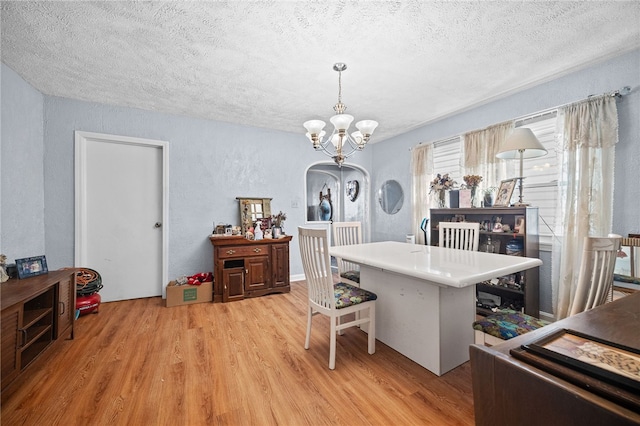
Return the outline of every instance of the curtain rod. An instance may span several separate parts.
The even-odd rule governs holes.
[[[583,99],[562,104],[557,106],[518,117],[507,121],[513,121],[514,124],[538,118],[546,114],[550,114],[554,113],[559,109],[591,98],[598,95],[592,94]],[[629,94],[633,91],[630,86],[625,86],[621,88],[601,95],[602,96],[608,96],[620,98]],[[421,142],[414,146],[415,147],[425,144],[431,143],[434,144],[444,142],[448,142],[456,138],[460,138],[465,133],[447,138],[440,139],[436,141]],[[466,133],[476,131],[481,129],[466,131]],[[410,152],[414,147],[409,147]]]
[[[589,95],[585,98],[579,100],[566,103],[550,108],[529,114],[521,116],[517,118],[513,119],[514,123],[526,121],[537,118],[546,114],[550,114],[555,112],[559,109],[597,96],[607,96],[621,98],[627,95],[632,91],[630,86],[625,86],[619,89],[610,92],[606,92],[601,95],[597,95],[593,94]]]

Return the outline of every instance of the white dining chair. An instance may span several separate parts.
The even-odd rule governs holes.
[[[439,238],[438,242],[440,247],[477,251],[479,244],[479,223],[475,222],[440,222],[438,226],[439,228]]]
[[[362,243],[362,231],[361,222],[357,221],[353,221],[349,222],[333,222],[332,226],[334,246],[338,246],[358,244]],[[360,285],[360,272],[359,265],[336,257],[338,271],[341,281],[358,286]]]
[[[622,238],[618,235],[607,237],[585,237],[575,293],[569,307],[569,316],[588,310],[605,303],[613,285],[614,269],[616,257]],[[473,323],[476,344],[493,345],[517,336],[538,329],[550,323],[517,311],[506,310],[495,313]]]
[[[341,333],[345,328],[368,324],[368,354],[375,354],[375,302],[377,298],[376,294],[353,285],[342,282],[334,284],[331,271],[331,265],[326,230],[299,227],[299,247],[308,290],[308,310],[305,349],[309,349],[310,345],[312,318],[319,313],[330,318],[330,336],[329,369],[335,369],[336,347],[337,333]],[[344,316],[353,313],[357,313],[354,320],[347,320]]]
[[[618,251],[620,249],[622,237],[619,235],[611,235],[608,237],[585,237],[580,269],[575,294],[569,306],[569,316],[588,310],[605,303],[613,287],[614,269]]]

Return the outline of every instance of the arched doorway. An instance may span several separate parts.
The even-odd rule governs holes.
[[[330,224],[334,221],[360,221],[362,224],[363,242],[370,242],[370,178],[368,172],[359,166],[344,163],[340,168],[333,162],[319,162],[309,166],[305,173],[305,189],[306,223],[314,226],[330,228]]]

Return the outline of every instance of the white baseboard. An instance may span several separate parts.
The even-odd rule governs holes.
[[[548,313],[543,311],[540,311],[540,319],[551,322],[555,322],[555,317],[552,313]]]
[[[297,274],[295,275],[290,275],[290,280],[291,282],[300,281],[304,281],[305,279],[305,275],[303,274]]]

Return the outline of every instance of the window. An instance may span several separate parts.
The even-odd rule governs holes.
[[[434,143],[433,155],[434,169],[434,177],[438,174],[449,174],[452,179],[459,185],[462,183],[462,177],[463,177],[461,164],[462,148],[461,137],[456,137],[454,138]]]
[[[516,121],[515,127],[529,127],[548,151],[545,156],[524,160],[523,167],[524,182],[523,191],[523,202],[539,208],[539,231],[541,248],[551,249],[555,219],[558,188],[557,176],[559,167],[558,162],[555,136],[557,111],[550,112]],[[443,141],[434,143],[433,159],[434,165],[434,175],[438,173],[443,174],[447,173],[460,185],[465,172],[461,166],[462,142],[460,136]],[[512,202],[517,201],[517,189],[515,190]],[[518,168],[514,166],[516,176]],[[503,176],[503,180],[511,176]]]

